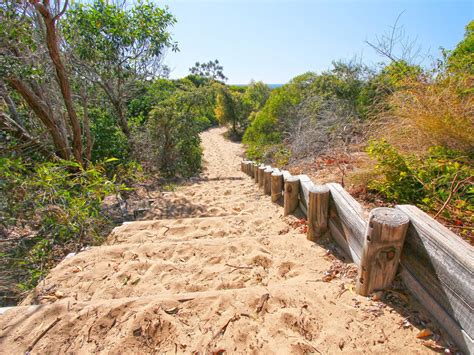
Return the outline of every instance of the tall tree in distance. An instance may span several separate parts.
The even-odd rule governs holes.
[[[189,69],[190,73],[196,75],[209,79],[214,80],[226,81],[227,77],[223,73],[223,65],[222,67],[217,59],[213,61],[212,60],[206,63],[202,63],[196,62],[194,66]]]

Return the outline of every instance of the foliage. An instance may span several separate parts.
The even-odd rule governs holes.
[[[204,98],[195,92],[181,92],[163,101],[151,111],[149,121],[147,125],[148,139],[151,151],[149,152],[153,164],[157,166],[164,175],[169,177],[177,175],[186,176],[191,176],[201,170],[201,150],[199,133],[206,123],[196,111],[199,103]]]
[[[92,124],[91,127],[91,132],[93,144],[92,155],[92,162],[98,162],[108,158],[116,158],[121,162],[127,161],[129,156],[129,147],[127,139],[122,131],[117,126],[115,117],[108,111],[95,106],[89,112]]]
[[[368,147],[368,154],[377,160],[376,171],[383,177],[373,180],[369,183],[369,188],[383,195],[386,199],[400,203],[410,203],[415,204],[427,211],[434,213],[440,211],[445,218],[454,219],[461,223],[469,223],[474,211],[474,179],[473,156],[467,157],[464,153],[437,146],[431,147],[425,156],[419,157],[412,154],[402,154],[386,141],[372,141]]]
[[[237,112],[236,103],[231,92],[225,87],[221,87],[217,94],[215,110],[214,109],[216,118],[221,125],[231,124],[233,133],[237,133],[237,126],[239,122],[239,117]]]
[[[465,36],[463,40],[459,43],[453,51],[445,53],[448,57],[447,63],[448,67],[448,71],[453,73],[460,74],[474,75],[474,19],[466,27]]]
[[[96,0],[86,3],[77,3],[68,11],[65,19],[62,23],[68,49],[75,63],[75,69],[78,74],[104,91],[107,98],[116,111],[118,118],[117,122],[126,136],[130,138],[130,130],[126,111],[125,102],[137,80],[153,77],[160,74],[162,56],[167,48],[177,51],[177,44],[172,41],[171,35],[167,29],[177,21],[166,8],[162,9],[147,1],[139,1],[128,7],[103,0]]]
[[[223,65],[222,67],[217,59],[213,61],[212,60],[206,63],[202,63],[196,62],[194,66],[189,69],[190,73],[197,76],[213,80],[217,80],[226,81],[227,77],[223,73]]]
[[[9,268],[17,269],[14,278],[22,289],[28,289],[35,286],[57,259],[61,259],[68,252],[77,251],[84,245],[97,243],[108,229],[109,223],[101,213],[101,203],[105,195],[123,190],[125,186],[108,179],[106,175],[107,166],[114,160],[106,160],[100,164],[90,165],[86,170],[77,163],[70,161],[44,162],[31,163],[22,159],[0,158],[0,186],[2,223],[5,228],[19,227],[28,228],[34,231],[26,238],[20,238],[4,255],[10,262]]]

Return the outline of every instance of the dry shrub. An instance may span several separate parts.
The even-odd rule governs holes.
[[[474,102],[472,91],[469,87],[473,78],[460,80],[452,78],[447,78],[433,82],[415,81],[405,83],[402,89],[393,93],[389,99],[391,110],[383,116],[379,123],[383,123],[375,131],[376,136],[386,138],[388,142],[405,152],[425,152],[429,146],[442,146],[452,149],[468,152],[472,152],[474,148]]]
[[[291,151],[291,160],[298,160],[307,157],[317,157],[329,152],[333,156],[339,153],[349,153],[350,147],[358,144],[363,141],[364,131],[364,123],[359,117],[352,104],[346,100],[334,98],[322,98],[318,96],[310,96],[305,99],[298,108],[298,112],[297,119],[284,142],[288,144]]]

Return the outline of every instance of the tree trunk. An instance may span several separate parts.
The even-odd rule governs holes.
[[[85,157],[88,163],[91,161],[92,143],[92,139],[90,129],[90,122],[88,112],[88,103],[87,90],[85,87],[82,94],[83,104],[84,115],[83,118],[83,128],[86,139],[86,146]]]
[[[6,81],[20,94],[30,107],[40,119],[46,127],[50,134],[59,157],[66,160],[70,159],[70,154],[71,152],[68,143],[54,119],[51,115],[48,109],[27,85],[22,81],[15,78],[10,78]]]
[[[119,121],[119,125],[121,129],[127,138],[130,140],[130,136],[131,136],[129,128],[127,119],[123,109],[123,107],[120,99],[115,101],[114,102],[114,106],[117,112]]]
[[[59,43],[55,23],[57,17],[53,17],[45,1],[46,6],[36,1],[31,0],[32,3],[41,15],[46,28],[46,39],[48,51],[56,71],[58,82],[68,114],[73,134],[73,154],[77,162],[83,165],[82,152],[82,145],[81,128],[73,103],[71,90],[68,76],[60,56]]]

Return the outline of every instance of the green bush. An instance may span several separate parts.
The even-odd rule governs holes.
[[[106,176],[104,165],[90,165],[86,170],[74,162],[66,161],[29,163],[21,159],[0,158],[0,190],[1,220],[4,228],[24,228],[31,231],[28,237],[18,239],[15,245],[3,252],[3,268],[7,259],[7,269],[15,270],[13,277],[22,289],[29,289],[35,286],[55,262],[69,252],[78,250],[84,245],[97,243],[111,224],[101,213],[101,202],[106,195],[126,187],[109,180]],[[9,270],[2,270],[3,274]]]
[[[442,210],[442,215],[446,218],[467,222],[474,211],[474,189],[472,185],[474,173],[473,162],[473,157],[461,152],[441,147],[432,147],[425,156],[419,157],[412,155],[404,155],[398,152],[395,148],[385,141],[373,141],[369,144],[368,151],[370,156],[377,159],[376,171],[383,177],[369,182],[369,188],[381,194],[388,200],[400,203],[412,203],[429,212],[437,212]]]
[[[200,171],[202,150],[200,146],[200,142],[199,132],[201,130],[195,115],[188,110],[183,110],[184,103],[187,98],[183,95],[177,95],[177,96],[164,101],[150,113],[150,118],[147,127],[150,137],[150,144],[152,161],[164,176],[169,177],[182,176],[187,177],[191,176]]]
[[[203,131],[211,127],[212,125],[212,124],[208,117],[204,116],[200,116],[195,118],[195,122],[197,127],[200,131]]]
[[[89,113],[91,120],[91,134],[93,143],[92,156],[92,161],[97,162],[109,158],[114,157],[123,162],[127,160],[130,147],[126,137],[120,129],[118,128],[115,117],[107,111],[100,108],[92,108]]]

